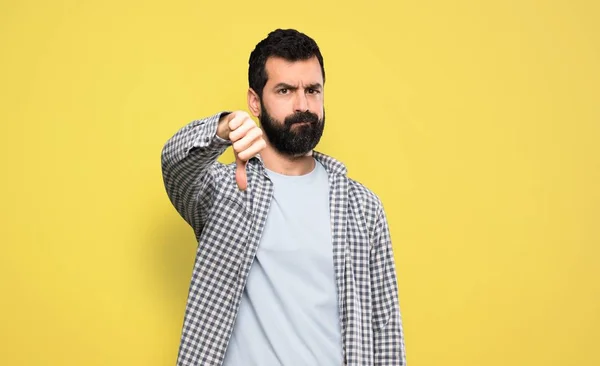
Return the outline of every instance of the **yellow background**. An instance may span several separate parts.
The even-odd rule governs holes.
[[[224,109],[246,109],[247,58],[254,45],[275,27],[296,27],[317,39],[325,57],[327,128],[319,149],[347,162],[351,176],[366,184],[382,198],[389,217],[397,262],[409,366],[545,365],[600,365],[600,147],[600,7],[598,1],[348,1],[335,3],[264,1],[3,1],[0,7],[0,132],[1,140],[0,365],[174,365],[195,249],[193,234],[169,203],[160,178],[160,151],[167,138],[185,123]]]

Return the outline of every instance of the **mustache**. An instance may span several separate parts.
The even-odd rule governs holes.
[[[285,118],[284,123],[286,127],[290,127],[294,124],[299,123],[304,123],[317,124],[319,121],[317,114],[307,111],[302,112],[298,112]]]

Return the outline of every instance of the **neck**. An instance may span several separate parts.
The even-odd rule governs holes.
[[[284,175],[296,176],[308,174],[315,168],[315,161],[311,151],[304,155],[298,156],[293,156],[283,155],[270,146],[267,146],[260,154],[266,168],[277,173]]]

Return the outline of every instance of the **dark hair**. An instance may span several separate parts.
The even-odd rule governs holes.
[[[249,62],[248,76],[249,86],[261,97],[268,78],[265,67],[268,57],[280,57],[292,62],[302,60],[307,60],[316,56],[320,64],[323,78],[325,82],[325,75],[323,59],[317,44],[312,38],[294,29],[278,29],[269,33],[267,37],[258,43],[250,55]]]

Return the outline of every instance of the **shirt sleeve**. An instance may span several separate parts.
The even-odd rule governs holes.
[[[171,202],[179,213],[194,230],[197,238],[199,237],[214,199],[217,188],[215,169],[223,168],[222,164],[217,162],[218,157],[231,145],[230,141],[220,138],[216,133],[221,115],[229,112],[222,112],[206,118],[193,121],[179,129],[165,144],[162,150],[161,161],[163,180],[167,194]]]
[[[371,248],[370,265],[372,297],[372,319],[374,339],[374,365],[381,366],[406,366],[406,361],[403,328],[399,304],[397,279],[393,251],[387,219],[383,207],[380,206],[379,212],[376,222],[373,237],[373,243]]]

